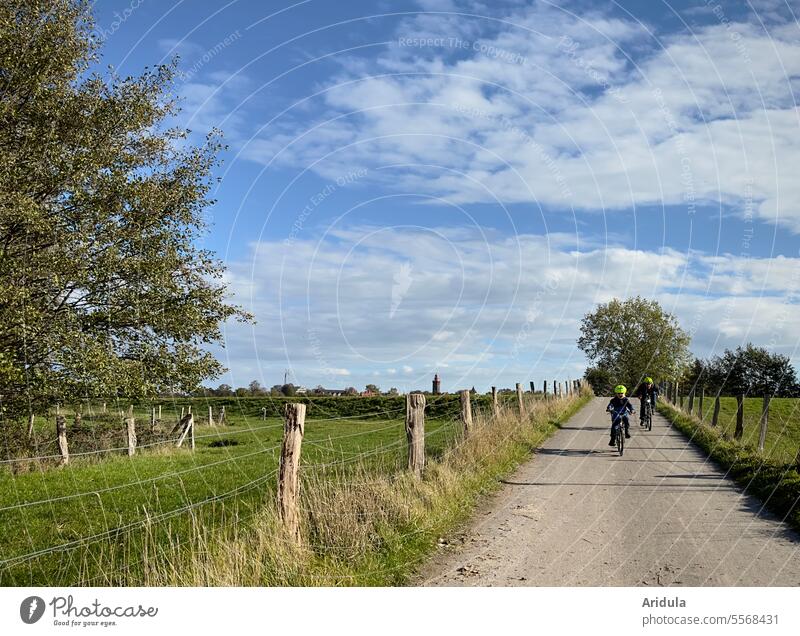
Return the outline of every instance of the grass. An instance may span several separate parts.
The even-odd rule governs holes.
[[[800,399],[790,398],[773,398],[770,404],[769,419],[764,451],[764,457],[779,463],[785,463],[793,461],[800,447]],[[745,398],[743,413],[743,436],[741,441],[743,445],[755,450],[758,444],[762,406],[762,398]],[[737,405],[736,397],[721,397],[718,426],[722,434],[732,438],[735,430]],[[708,396],[704,399],[703,410],[703,421],[711,422],[714,404],[714,398]],[[699,406],[696,401],[695,408],[699,410]]]
[[[719,423],[716,427],[710,426],[711,414],[703,406],[706,417],[704,422],[671,405],[663,403],[659,404],[658,410],[705,452],[718,465],[748,493],[760,499],[766,507],[795,528],[800,530],[800,466],[795,458],[799,448],[796,426],[785,419],[793,417],[795,400],[777,400],[774,418],[782,424],[773,426],[772,414],[764,453],[757,452],[758,428],[757,421],[761,400],[745,400],[744,436],[741,442],[734,439],[736,401],[733,397],[733,418],[722,416],[725,398],[723,398]]]
[[[483,426],[465,443],[460,443],[460,425],[448,418],[426,420],[427,475],[419,482],[405,473],[406,445],[402,417],[391,419],[307,420],[302,459],[303,548],[297,548],[285,540],[275,515],[275,477],[282,431],[280,419],[236,421],[231,426],[198,428],[196,452],[159,447],[136,456],[78,460],[65,469],[0,473],[0,560],[8,562],[0,571],[1,585],[155,585],[395,584],[404,580],[418,560],[431,549],[440,534],[468,514],[476,500],[556,429],[556,421],[567,416],[581,401],[574,399],[535,405],[528,425],[522,426],[511,414]],[[34,558],[14,560],[39,551]]]

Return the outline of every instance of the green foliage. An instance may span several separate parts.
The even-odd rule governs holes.
[[[747,395],[790,397],[796,396],[800,393],[795,370],[788,357],[748,343],[745,347],[737,347],[735,351],[727,350],[721,355],[707,361],[696,360],[688,377],[689,385],[703,386],[726,395],[749,394]]]
[[[615,299],[601,305],[593,312],[584,316],[581,325],[581,334],[577,343],[579,347],[594,364],[593,376],[599,385],[623,383],[632,392],[645,376],[650,375],[657,381],[678,377],[688,362],[690,337],[678,324],[676,318],[662,309],[658,302],[637,297],[622,301]]]
[[[171,390],[193,390],[204,378],[218,376],[222,367],[202,346],[221,339],[218,323],[232,317],[248,319],[242,311],[226,303],[220,261],[194,244],[204,231],[203,211],[211,202],[207,196],[219,141],[212,136],[200,148],[185,144],[186,131],[164,128],[164,121],[177,110],[169,95],[174,66],[158,66],[137,77],[104,79],[89,72],[98,52],[90,37],[92,21],[87,0],[8,0],[0,4],[0,328],[0,392],[6,412],[23,412],[34,402],[51,402],[58,396],[116,395],[145,396]]]

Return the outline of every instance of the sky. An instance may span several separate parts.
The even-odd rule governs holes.
[[[661,0],[614,2],[504,0],[306,1],[96,0],[94,12],[103,65],[124,76],[176,59],[179,72],[172,90],[183,108],[173,123],[191,129],[190,141],[199,144],[211,129],[221,129],[227,148],[221,154],[204,243],[225,262],[230,299],[255,315],[254,325],[225,324],[224,345],[212,349],[229,371],[215,382],[245,387],[254,378],[266,387],[289,380],[306,386],[426,389],[437,371],[445,389],[504,387],[581,377],[588,363],[576,345],[581,319],[601,302],[638,295],[657,300],[692,335],[691,353],[706,358],[751,341],[800,362],[800,178],[800,110],[796,101],[800,81],[800,1],[791,0],[665,2]]]

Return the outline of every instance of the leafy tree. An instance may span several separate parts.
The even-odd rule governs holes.
[[[106,79],[90,72],[99,50],[90,36],[93,26],[89,0],[4,0],[0,5],[0,321],[0,393],[7,411],[25,411],[30,403],[81,396],[112,395],[140,396],[192,391],[203,379],[217,377],[223,369],[203,345],[221,341],[220,322],[230,318],[249,319],[239,308],[226,304],[221,263],[195,243],[205,230],[203,211],[212,203],[207,196],[220,142],[212,135],[198,148],[185,143],[186,132],[163,125],[177,110],[169,93],[175,65],[158,66],[137,77]]]
[[[292,383],[288,383],[281,386],[281,393],[287,397],[291,397],[295,396],[296,392],[296,387]]]
[[[595,394],[600,396],[613,394],[613,387],[617,384],[609,371],[596,367],[591,367],[585,371],[584,376]]]
[[[220,384],[214,392],[215,395],[219,397],[228,397],[233,396],[234,392],[231,386],[227,384]]]
[[[797,396],[800,392],[795,370],[788,357],[770,352],[765,348],[748,343],[745,347],[738,347],[734,351],[728,350],[705,364],[708,369],[709,384],[713,389],[729,395],[746,394],[753,396],[767,395],[785,397]]]
[[[676,318],[662,309],[658,302],[637,297],[622,301],[615,299],[601,305],[593,312],[584,316],[581,325],[581,334],[577,344],[594,365],[593,377],[610,379],[613,384],[623,383],[632,391],[647,374],[657,380],[678,377],[686,366],[689,359],[688,346],[691,338],[678,324]]]
[[[391,387],[388,392],[388,395],[393,396],[397,396],[399,393],[397,388],[395,387]]]
[[[252,396],[258,396],[263,394],[264,390],[260,384],[257,380],[252,380],[248,387],[249,391]]]
[[[348,387],[345,391],[345,394],[350,396],[357,395],[358,395],[358,392],[356,388],[351,386],[352,387]]]
[[[370,392],[378,394],[380,393],[380,390],[378,386],[374,384],[367,384],[365,388],[365,392]]]

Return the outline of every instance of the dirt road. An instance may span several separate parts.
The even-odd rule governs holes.
[[[655,415],[652,432],[641,431],[637,418],[632,419],[631,435],[622,458],[607,444],[609,440],[605,398],[596,398],[577,414],[530,461],[504,482],[501,492],[487,503],[464,533],[443,546],[416,583],[425,585],[536,586],[684,585],[800,586],[800,535],[761,508],[759,501],[745,494],[661,416]]]

